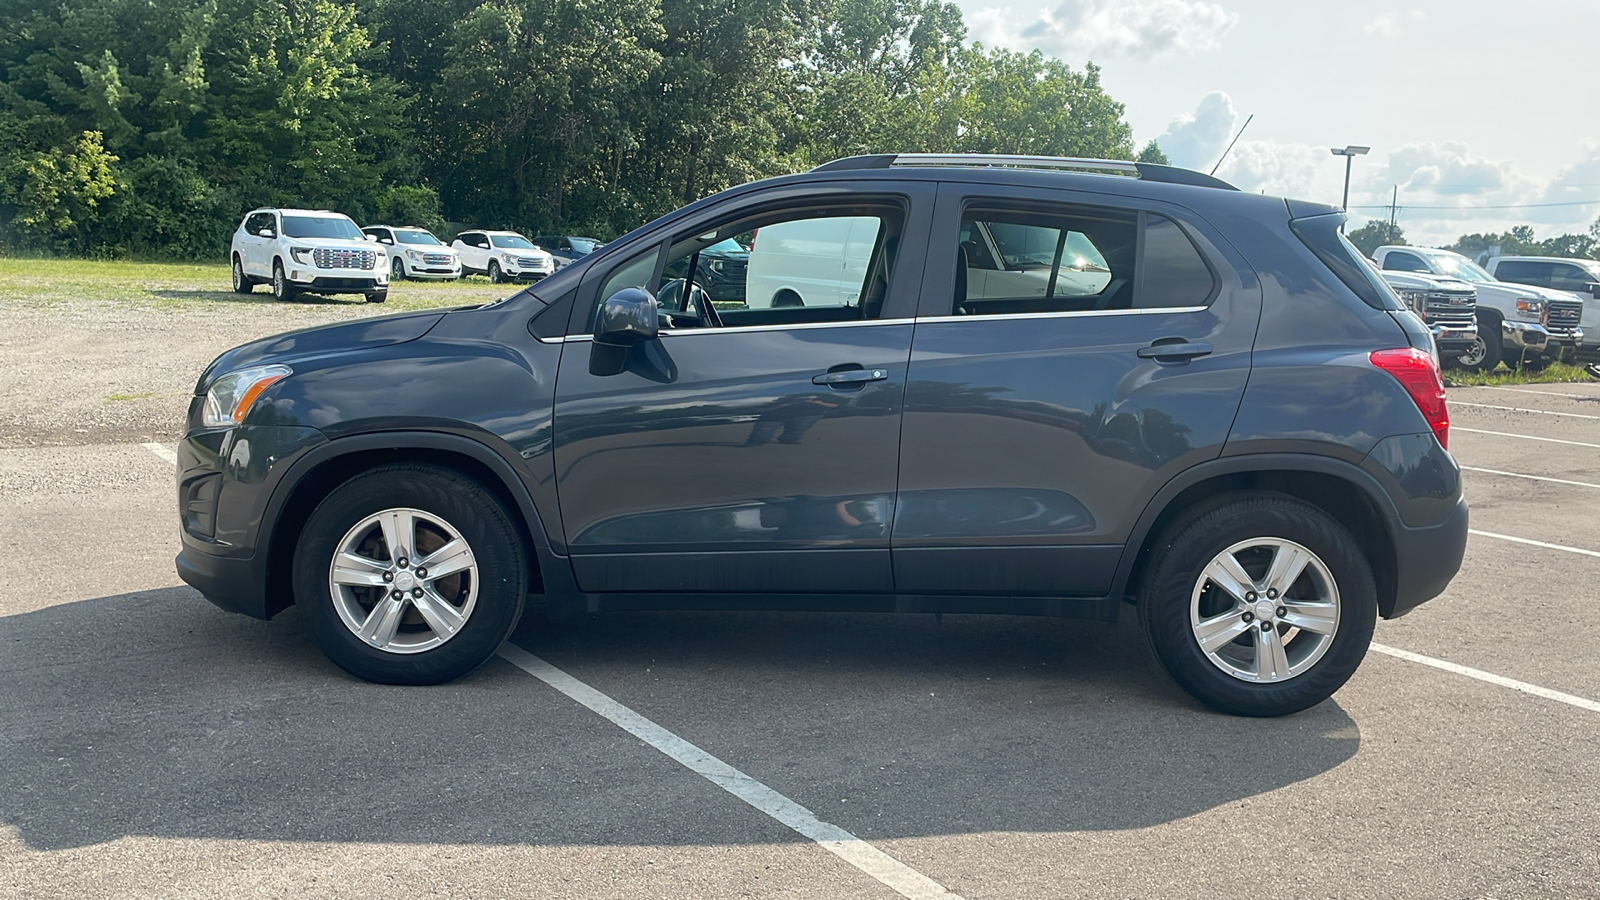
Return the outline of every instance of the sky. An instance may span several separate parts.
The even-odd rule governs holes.
[[[1174,164],[1209,172],[1247,116],[1255,117],[1216,174],[1246,190],[1339,204],[1346,162],[1329,148],[1368,145],[1372,153],[1354,159],[1351,180],[1352,223],[1387,216],[1393,190],[1398,186],[1398,221],[1411,243],[1444,245],[1464,234],[1531,225],[1539,238],[1586,230],[1600,215],[1600,0],[1548,0],[1381,3],[1367,0],[960,0],[971,39],[993,46],[1042,51],[1080,69],[1089,60],[1101,66],[1104,87],[1120,103],[1140,145],[1155,138]]]

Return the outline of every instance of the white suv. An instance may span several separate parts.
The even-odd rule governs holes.
[[[384,302],[387,297],[389,268],[378,263],[383,255],[348,217],[334,212],[290,209],[258,209],[247,214],[233,236],[231,252],[233,290],[238,293],[250,293],[256,283],[270,283],[274,298],[289,301],[303,291],[321,294],[362,293],[368,302]]]
[[[491,282],[498,283],[509,280],[539,280],[553,273],[557,267],[553,256],[535,245],[522,235],[507,231],[467,231],[459,234],[451,246],[460,258],[463,273],[487,274]]]
[[[385,249],[391,281],[399,281],[407,278],[448,280],[459,279],[462,274],[460,259],[454,250],[446,246],[427,230],[416,226],[400,227],[377,225],[362,229],[365,234]]]

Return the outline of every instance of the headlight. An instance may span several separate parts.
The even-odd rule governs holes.
[[[405,252],[406,257],[414,261],[422,261],[423,257],[422,252],[407,249]]]
[[[305,247],[298,247],[289,249],[294,262],[304,265],[308,265],[311,261],[310,256],[313,252],[313,248]]]
[[[1404,304],[1420,316],[1425,315],[1426,309],[1426,293],[1419,291],[1403,290],[1398,292]]]
[[[268,365],[251,367],[234,371],[216,380],[207,392],[205,400],[202,421],[206,427],[228,427],[241,423],[253,403],[268,386],[291,374],[291,369],[281,365]]]
[[[501,256],[504,262],[510,264],[514,263],[515,257],[510,253],[502,253]]]
[[[1544,301],[1536,299],[1524,299],[1516,301],[1516,309],[1519,317],[1532,320],[1539,320],[1543,314]]]
[[[721,259],[713,259],[706,262],[706,269],[711,273],[719,275],[723,273],[725,267],[726,261]]]

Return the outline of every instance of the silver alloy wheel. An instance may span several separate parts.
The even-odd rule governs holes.
[[[405,272],[404,265],[400,257],[395,257],[392,262],[391,271],[391,280],[403,280],[405,277]]]
[[[367,516],[350,529],[339,543],[330,565],[329,588],[337,614],[348,629],[368,645],[393,654],[413,654],[435,649],[457,634],[471,615],[477,598],[478,568],[472,550],[458,530],[437,515],[413,508],[392,508]]]
[[[1332,643],[1340,622],[1340,600],[1337,585],[1325,563],[1306,547],[1282,538],[1260,537],[1239,542],[1218,553],[1202,572],[1192,592],[1190,607],[1192,633],[1209,662],[1233,677],[1253,683],[1279,683],[1307,672],[1325,655]]]
[[[1469,367],[1478,366],[1483,362],[1487,355],[1487,344],[1484,338],[1479,335],[1457,361],[1460,365]]]
[[[286,296],[287,286],[286,276],[281,265],[275,265],[273,277],[273,293],[276,298],[282,299]]]
[[[242,292],[245,282],[242,266],[237,256],[233,262],[232,272],[233,280],[233,287],[236,292]]]

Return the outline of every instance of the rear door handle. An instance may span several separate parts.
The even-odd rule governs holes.
[[[1213,349],[1210,344],[1202,342],[1173,341],[1165,343],[1159,342],[1148,347],[1138,349],[1135,354],[1141,358],[1163,361],[1182,361],[1211,354]]]
[[[829,372],[815,376],[811,381],[816,385],[842,385],[857,384],[888,379],[888,373],[886,369],[867,369],[858,368]]]

